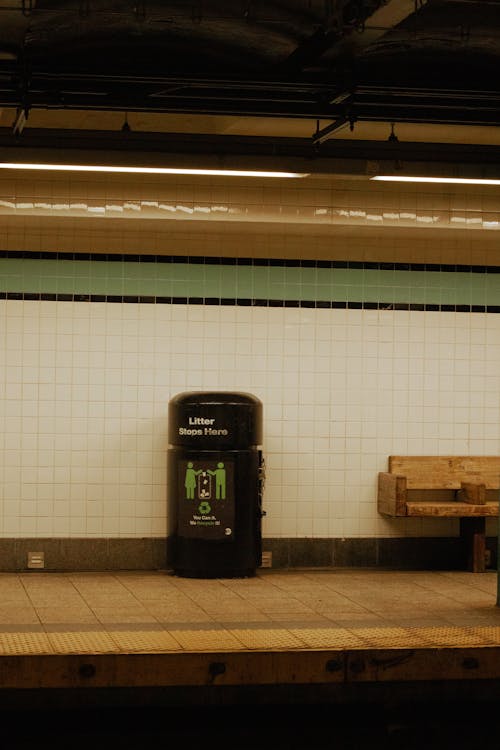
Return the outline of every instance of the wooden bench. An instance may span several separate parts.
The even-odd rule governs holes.
[[[486,517],[498,517],[500,481],[500,456],[388,456],[388,472],[380,472],[378,476],[378,512],[391,517],[460,518],[460,534],[464,542],[467,558],[467,568],[474,572],[483,572],[486,567]]]

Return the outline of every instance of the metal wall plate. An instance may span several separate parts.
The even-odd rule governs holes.
[[[271,568],[272,566],[272,552],[270,551],[264,551],[262,552],[261,563],[261,567],[266,568]]]
[[[27,567],[30,569],[44,569],[45,565],[44,558],[44,552],[39,552],[29,551],[27,554]]]

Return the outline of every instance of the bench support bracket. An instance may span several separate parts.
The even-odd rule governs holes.
[[[462,517],[460,520],[460,534],[463,542],[467,563],[467,569],[472,572],[484,572],[486,567],[485,561],[486,557],[486,521],[485,517]]]

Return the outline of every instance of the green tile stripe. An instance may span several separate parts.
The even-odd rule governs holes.
[[[296,264],[259,265],[220,261],[216,263],[190,262],[148,262],[132,260],[93,260],[17,257],[0,257],[0,293],[34,294],[107,295],[167,297],[257,299],[265,300],[405,304],[418,304],[494,306],[500,304],[500,274],[497,269],[477,271],[467,267],[462,270],[403,270],[398,268],[366,267],[303,267]]]

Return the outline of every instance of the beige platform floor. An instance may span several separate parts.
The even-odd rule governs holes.
[[[312,649],[328,649],[485,647],[500,645],[500,609],[497,605],[497,573],[492,571],[480,574],[464,572],[396,572],[367,569],[324,569],[277,570],[259,569],[256,577],[240,579],[186,579],[164,572],[49,573],[40,571],[0,574],[0,655],[57,654],[93,654],[280,651],[291,652]]]

